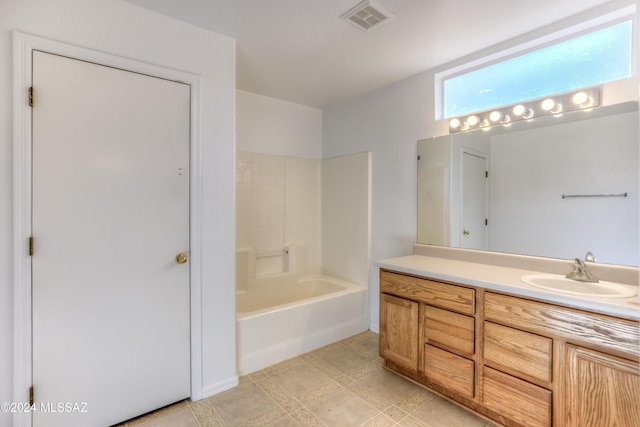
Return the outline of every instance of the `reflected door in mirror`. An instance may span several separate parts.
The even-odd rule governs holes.
[[[462,226],[461,247],[471,249],[488,249],[487,236],[487,169],[487,159],[483,156],[477,153],[472,153],[465,150],[462,154]]]

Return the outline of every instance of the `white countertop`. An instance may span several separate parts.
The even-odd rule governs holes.
[[[532,286],[525,283],[521,280],[522,276],[532,274],[545,274],[545,272],[528,270],[435,257],[419,255],[409,255],[401,257],[377,261],[376,266],[385,269],[459,283],[512,294],[561,305],[634,320],[640,320],[640,298],[637,294],[631,298],[603,298],[576,296],[557,293]],[[638,291],[638,287],[633,285],[621,285],[630,287]]]

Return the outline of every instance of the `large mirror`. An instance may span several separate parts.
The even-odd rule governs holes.
[[[590,251],[598,262],[627,265],[639,265],[639,148],[638,105],[635,101],[565,114],[560,117],[549,116],[493,128],[449,135],[418,141],[418,243],[560,258],[584,257]]]

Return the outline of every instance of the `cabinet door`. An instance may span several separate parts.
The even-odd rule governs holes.
[[[385,294],[381,294],[380,307],[380,332],[379,337],[380,355],[385,358],[399,365],[417,372],[418,366],[418,303],[416,302],[400,298]]]
[[[567,344],[566,353],[565,399],[564,404],[565,423],[567,427],[578,427],[591,426],[608,427],[619,426],[636,427],[640,426],[640,375],[638,371],[638,363],[595,351]]]

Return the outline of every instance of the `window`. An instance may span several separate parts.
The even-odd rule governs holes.
[[[595,85],[632,76],[635,71],[633,67],[633,21],[627,17],[627,20],[563,41],[492,63],[469,71],[441,76],[441,118],[448,118],[511,104],[527,100]]]

